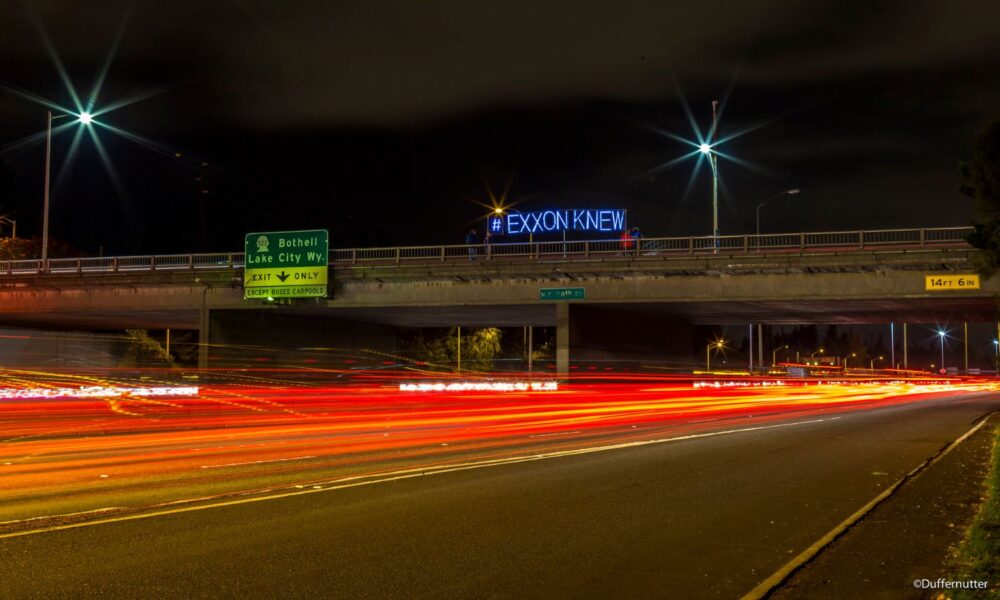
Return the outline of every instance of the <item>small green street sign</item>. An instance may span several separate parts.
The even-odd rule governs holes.
[[[576,300],[581,300],[585,299],[585,288],[541,288],[539,291],[539,299],[553,301]]]
[[[246,234],[245,240],[244,299],[323,297],[327,296],[329,242],[327,230],[268,232]]]

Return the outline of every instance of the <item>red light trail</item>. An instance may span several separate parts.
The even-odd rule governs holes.
[[[424,379],[413,373],[352,374],[351,380],[341,384],[320,383],[280,382],[289,372],[259,370],[237,374],[247,382],[172,386],[162,381],[127,382],[108,376],[81,376],[5,371],[3,389],[23,391],[0,400],[0,528],[24,525],[12,522],[41,516],[114,507],[136,509],[179,500],[309,484],[338,477],[373,475],[401,468],[435,468],[464,461],[498,459],[708,431],[720,427],[755,425],[818,414],[829,415],[862,407],[885,406],[997,389],[997,384],[986,380],[910,380],[838,382],[733,379],[698,383],[687,377],[631,375],[613,382],[578,377],[552,391],[520,391],[517,385],[500,386],[506,391],[428,391],[428,385],[400,388],[400,382],[430,384],[442,381],[451,384],[466,380]],[[65,390],[74,387],[117,390],[114,394],[28,398],[34,390]],[[154,395],[144,390],[169,388],[189,392]]]

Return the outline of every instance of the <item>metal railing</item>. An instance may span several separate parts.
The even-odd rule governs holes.
[[[496,244],[424,246],[372,248],[330,249],[329,260],[332,266],[459,263],[463,261],[582,261],[617,257],[637,260],[692,256],[774,254],[804,252],[845,252],[934,248],[969,248],[966,239],[973,227],[946,227],[942,228],[868,230],[830,232],[811,232],[710,237],[647,238],[632,242],[616,239],[500,243]],[[243,269],[245,256],[241,253],[222,253],[48,259],[47,263],[37,259],[0,261],[0,276],[43,275],[79,275],[95,273],[121,273],[167,271],[218,271]]]

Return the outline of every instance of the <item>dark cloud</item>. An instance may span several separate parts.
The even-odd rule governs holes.
[[[708,126],[711,99],[728,97],[720,131],[725,135],[753,130],[727,144],[730,152],[760,168],[722,163],[726,193],[722,232],[749,232],[757,203],[786,187],[802,186],[803,194],[768,208],[768,226],[777,229],[822,229],[966,223],[971,207],[956,191],[956,169],[977,131],[1000,107],[1000,4],[988,2],[618,2],[614,3],[373,1],[369,2],[103,2],[86,5],[60,0],[26,3],[0,0],[0,79],[65,104],[69,101],[30,15],[35,13],[79,88],[89,89],[126,14],[122,40],[100,99],[104,102],[163,87],[161,93],[107,116],[107,121],[150,140],[159,154],[106,135],[108,150],[129,194],[118,201],[91,144],[83,142],[79,158],[60,188],[53,226],[82,245],[134,251],[236,246],[242,230],[272,226],[330,226],[344,243],[418,243],[459,237],[460,229],[482,212],[470,198],[484,199],[484,177],[498,187],[513,174],[512,196],[532,204],[606,203],[627,206],[650,234],[706,233],[707,171],[689,185],[691,164],[642,175],[688,150],[652,128],[692,135],[677,92],[684,93],[702,129]],[[0,95],[0,148],[29,197],[39,178],[39,146],[12,149],[10,144],[44,126],[44,109],[13,95]],[[88,215],[101,215],[96,227],[80,232],[72,226]],[[57,161],[66,155],[68,140],[56,140]]]

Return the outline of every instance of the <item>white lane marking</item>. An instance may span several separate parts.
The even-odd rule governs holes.
[[[212,465],[203,465],[199,467],[202,469],[206,469],[239,466],[261,464],[309,459],[316,458],[316,456],[307,456],[288,458],[244,462]]]
[[[899,487],[922,471],[936,463],[961,443],[985,425],[989,419],[989,415],[957,439],[949,444],[945,449],[932,458],[925,460],[827,533],[740,599],[743,600],[758,600],[766,597],[787,579],[791,573],[813,558],[846,530],[862,518],[884,500],[893,494]]]
[[[580,433],[580,431],[572,431],[568,432],[558,432],[546,434],[537,434],[527,436],[530,438],[538,438],[556,436],[564,435],[568,435]]]
[[[61,518],[85,515],[97,514],[110,511],[121,510],[126,507],[104,507],[106,508],[93,509],[85,511],[64,514],[55,516],[58,518],[63,517]],[[42,516],[38,517],[34,517],[17,520],[5,521],[0,522],[0,526],[6,525],[26,523],[51,518],[51,516]]]
[[[434,467],[423,467],[404,469],[384,474],[379,478],[371,480],[372,475],[358,475],[317,483],[311,489],[299,490],[259,497],[241,498],[217,503],[181,507],[48,527],[0,534],[0,540],[30,535],[155,517],[258,502],[383,483],[447,473],[579,455],[681,441],[826,422],[841,419],[837,416],[825,418],[702,433],[650,440],[641,440],[603,446],[551,452],[528,456],[494,459]],[[196,503],[216,499],[212,496],[165,503],[160,506]],[[63,517],[68,515],[53,515],[48,517],[35,517],[29,520]],[[18,524],[26,521],[9,521],[3,524]],[[83,511],[72,515],[83,515],[90,511]]]

